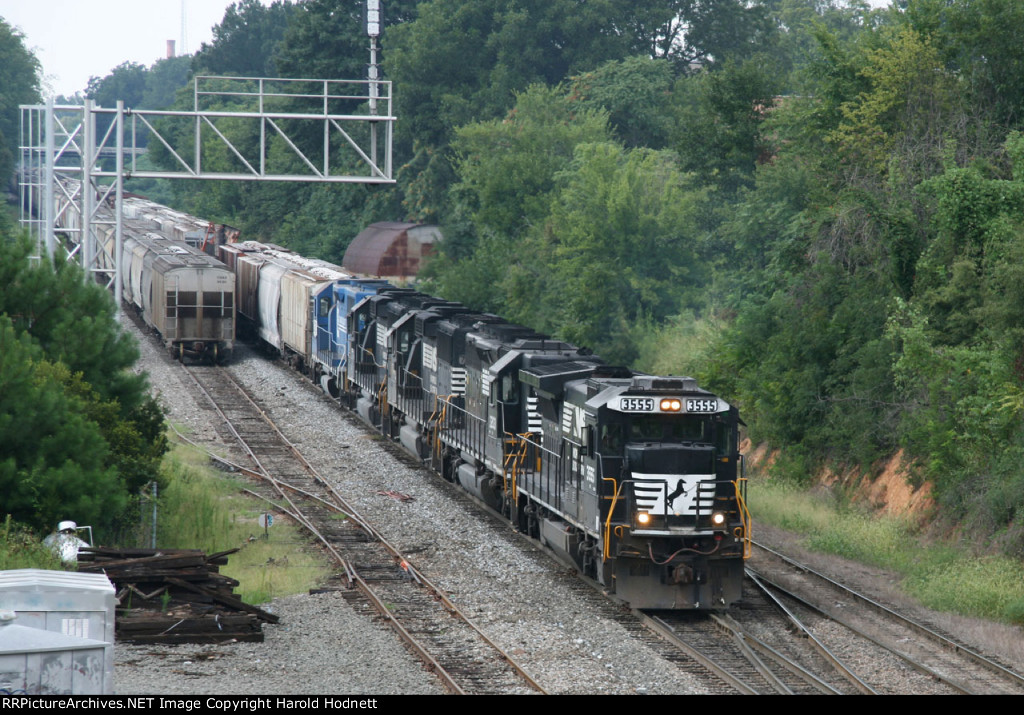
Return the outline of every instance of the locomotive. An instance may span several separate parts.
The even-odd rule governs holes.
[[[633,607],[657,609],[721,609],[740,599],[744,560],[749,554],[750,523],[738,443],[739,411],[688,378],[648,376],[606,364],[583,349],[465,307],[408,290],[379,286],[348,310],[348,351],[340,394],[368,422],[397,441],[449,481],[455,482]]]
[[[320,385],[329,398],[337,400],[449,481],[455,483],[623,601],[643,609],[724,609],[739,600],[751,531],[739,443],[739,410],[687,377],[652,376],[607,364],[589,351],[488,314],[376,278],[362,278],[329,263],[303,257],[279,246],[250,241],[220,245],[215,249],[234,282],[231,310],[240,331],[250,333]],[[125,276],[125,296],[136,294]]]

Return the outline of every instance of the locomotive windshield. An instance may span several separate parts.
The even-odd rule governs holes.
[[[701,442],[710,441],[711,426],[705,417],[672,415],[632,415],[629,421],[629,442],[667,442],[696,441]]]
[[[718,455],[732,454],[736,449],[734,429],[730,422],[721,415],[709,416],[685,415],[630,415],[623,424],[617,423],[603,424],[600,429],[600,451],[607,456],[620,452],[626,443],[690,443],[713,444]]]

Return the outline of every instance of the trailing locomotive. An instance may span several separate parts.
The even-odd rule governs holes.
[[[444,477],[459,485],[634,607],[688,609],[724,608],[739,599],[750,530],[738,444],[739,416],[736,409],[687,378],[648,376],[608,365],[585,350],[467,307],[376,279],[332,276],[343,269],[318,262],[319,277],[297,256],[277,247],[251,243],[221,249],[247,288],[240,288],[240,305],[276,296],[263,322],[306,311],[302,342],[270,343],[344,404]],[[304,291],[277,289],[289,282],[306,286]]]
[[[232,276],[240,329],[249,331],[365,420],[450,481],[459,485],[621,599],[638,608],[723,609],[739,599],[750,534],[738,433],[741,422],[736,408],[685,377],[656,377],[609,365],[586,350],[463,306],[376,279],[359,278],[338,267],[266,243],[220,244],[217,252]],[[147,290],[125,280],[125,294],[135,300]]]

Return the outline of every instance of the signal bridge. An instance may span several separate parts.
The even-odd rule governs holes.
[[[20,187],[23,224],[36,239],[37,252],[52,255],[57,251],[57,225],[79,227],[66,232],[70,237],[69,259],[80,260],[88,273],[104,275],[120,296],[121,220],[124,181],[128,178],[186,179],[382,184],[394,184],[392,158],[394,116],[390,82],[377,79],[361,80],[288,79],[198,76],[193,81],[193,107],[189,110],[137,110],[123,107],[103,108],[88,100],[82,105],[22,105]],[[96,234],[97,207],[105,201],[115,203],[116,228],[115,255],[99,262]],[[149,158],[161,154],[161,168],[155,168]]]

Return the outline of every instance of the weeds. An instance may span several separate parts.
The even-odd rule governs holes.
[[[55,553],[42,544],[41,539],[28,529],[14,522],[10,515],[6,515],[3,523],[0,527],[0,570],[10,570],[30,568],[53,570],[60,570],[62,566],[60,559]]]
[[[240,548],[220,570],[226,575],[239,581],[238,596],[248,603],[263,603],[277,597],[304,592],[327,577],[328,569],[319,555],[306,548],[306,541],[300,530],[283,519],[276,519],[265,540],[257,520],[267,506],[240,494],[240,489],[248,484],[216,472],[204,465],[194,449],[177,446],[164,462],[168,485],[160,499],[159,545],[168,548],[198,548],[210,553]]]
[[[813,493],[786,481],[758,479],[751,485],[749,502],[755,525],[759,521],[805,535],[808,548],[895,571],[901,575],[903,589],[930,608],[1015,623],[1024,623],[1024,568],[1019,561],[1005,557],[978,558],[965,549],[942,543],[927,544],[920,538],[914,521],[904,518],[877,515],[850,506],[840,499],[821,493]]]

